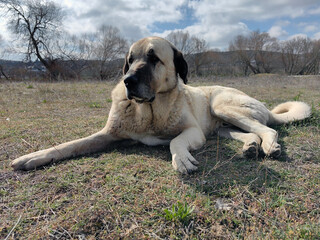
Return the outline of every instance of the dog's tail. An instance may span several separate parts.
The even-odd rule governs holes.
[[[270,111],[270,115],[269,119],[268,124],[281,124],[290,122],[300,120],[307,118],[311,115],[311,110],[310,106],[303,102],[293,101],[289,102],[287,102],[280,104]]]

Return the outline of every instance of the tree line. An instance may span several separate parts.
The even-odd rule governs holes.
[[[70,35],[62,27],[66,14],[60,6],[49,0],[0,0],[0,5],[5,11],[5,16],[8,20],[7,25],[8,29],[15,35],[17,40],[12,45],[11,50],[24,54],[26,62],[39,61],[51,79],[70,78],[93,78],[104,80],[121,75],[121,61],[130,44],[121,34],[118,28],[107,25],[101,26],[96,32],[79,35]],[[206,41],[185,31],[173,31],[165,37],[184,53],[190,69],[190,74],[201,75],[208,74],[231,75],[245,75],[263,73],[283,72],[287,74],[319,74],[320,41],[302,37],[297,37],[283,42],[271,37],[267,32],[254,31],[247,35],[238,35],[230,42],[228,52],[222,52],[210,49]],[[0,77],[10,78],[2,65],[0,62]],[[4,56],[5,50],[1,50],[0,59]],[[3,41],[0,35],[0,46]]]
[[[299,36],[286,41],[280,41],[277,39],[272,37],[266,32],[261,33],[258,31],[253,31],[248,36],[238,35],[229,43],[229,51],[236,51],[237,60],[241,63],[244,75],[247,75],[249,71],[255,74],[262,73],[272,73],[280,64],[283,71],[287,74],[294,75],[315,74],[319,74],[320,46],[320,40],[311,40],[311,39]]]

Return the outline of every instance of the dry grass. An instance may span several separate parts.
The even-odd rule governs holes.
[[[235,87],[266,103],[270,108],[281,102],[294,99],[304,101],[313,106],[313,116],[308,120],[277,127],[284,152],[278,161],[262,157],[252,160],[246,160],[241,155],[241,144],[235,141],[212,137],[203,148],[192,153],[202,164],[197,172],[188,176],[182,176],[171,168],[169,147],[149,147],[139,144],[122,145],[102,153],[78,158],[28,172],[13,172],[9,166],[10,161],[21,155],[96,132],[104,126],[111,105],[110,94],[114,83],[91,82],[67,83],[1,83],[0,89],[0,238],[19,239],[215,239],[219,238],[224,239],[320,239],[320,110],[320,77],[293,77],[260,75],[254,78],[212,79],[193,79],[191,85],[203,85],[216,84]],[[185,207],[195,208],[187,222],[166,218],[164,209],[170,209],[180,201]],[[217,201],[228,204],[227,210],[216,209]]]

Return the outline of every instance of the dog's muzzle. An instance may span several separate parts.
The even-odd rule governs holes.
[[[138,79],[135,75],[131,75],[124,79],[124,83],[126,87],[126,95],[129,100],[130,100],[134,99],[137,103],[150,102],[151,102],[155,99],[154,95],[149,93],[149,91],[147,91],[147,86],[144,84],[139,83]]]

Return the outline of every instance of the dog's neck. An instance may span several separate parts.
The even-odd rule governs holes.
[[[151,103],[153,107],[159,109],[161,113],[162,112],[170,112],[172,107],[175,103],[177,100],[179,95],[182,91],[182,87],[179,85],[182,84],[178,81],[177,81],[175,86],[171,88],[166,91],[157,93],[153,102]]]
[[[176,81],[170,86],[166,89],[164,90],[162,90],[156,93],[157,96],[158,94],[158,96],[171,94],[171,92],[177,90],[182,91],[185,84],[182,79],[180,79],[177,75],[176,77]]]
[[[173,89],[177,89],[176,88],[179,83],[179,79],[177,78],[174,84],[165,90],[163,90],[157,93],[157,94],[161,94],[159,95],[164,94],[168,94],[169,93],[170,95],[171,91],[175,90]]]

